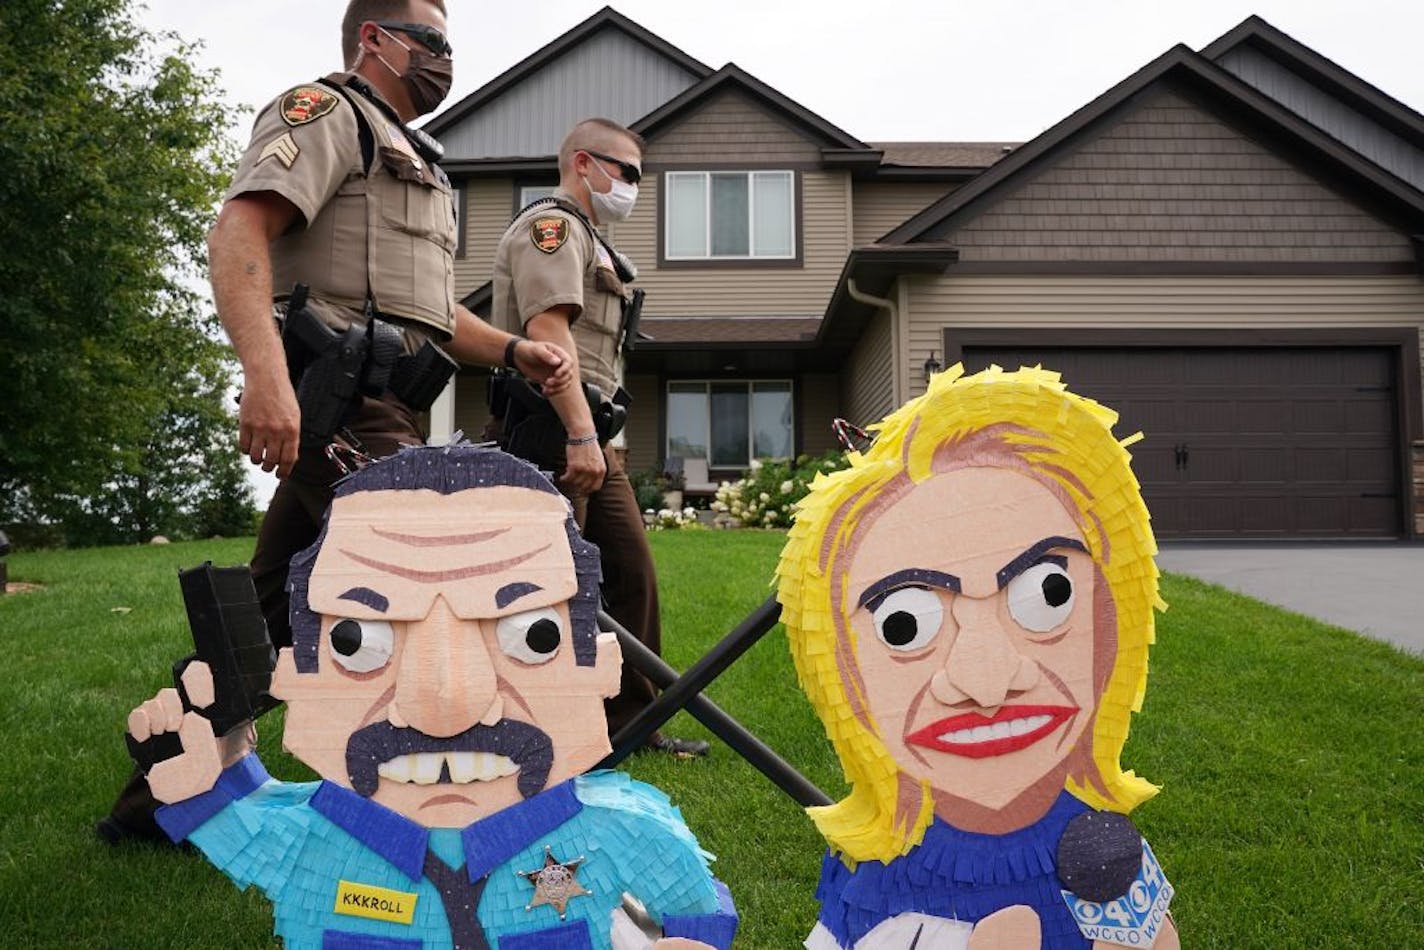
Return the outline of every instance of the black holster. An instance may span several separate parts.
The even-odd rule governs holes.
[[[343,333],[328,326],[307,309],[308,287],[296,284],[280,327],[290,376],[301,412],[301,447],[308,450],[323,450],[359,404],[361,395],[377,398],[388,391],[415,412],[427,411],[458,368],[456,361],[429,340],[414,356],[402,355],[402,332],[398,325],[380,317],[368,304],[365,325],[355,323]]]
[[[488,402],[492,415],[500,420],[499,443],[504,450],[549,471],[564,465],[567,433],[552,404],[547,398],[520,375],[506,370],[496,370],[489,379]],[[604,443],[615,436],[626,424],[628,404],[632,398],[621,388],[610,398],[605,398],[597,386],[584,382],[583,389],[589,405],[599,442]]]

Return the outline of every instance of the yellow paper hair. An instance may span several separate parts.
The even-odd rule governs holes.
[[[943,446],[993,426],[1039,476],[1051,479],[1071,498],[1089,552],[1103,573],[1115,603],[1118,629],[1115,661],[1093,723],[1091,753],[1104,786],[1103,791],[1069,779],[1067,790],[1093,807],[1127,812],[1156,793],[1157,788],[1119,765],[1131,714],[1140,709],[1146,682],[1149,646],[1154,640],[1154,609],[1166,609],[1159,596],[1154,537],[1126,449],[1140,434],[1118,441],[1110,432],[1118,414],[1065,388],[1057,373],[1033,367],[1008,373],[995,366],[967,378],[958,364],[933,378],[927,392],[876,424],[877,439],[865,453],[851,453],[849,469],[817,477],[798,510],[777,568],[778,596],[800,682],[828,732],[852,789],[848,796],[834,805],[807,810],[829,843],[852,860],[889,860],[918,843],[933,815],[929,785],[920,784],[918,808],[904,808],[900,770],[877,735],[855,711],[867,708],[843,674],[837,652],[857,649],[847,621],[842,641],[833,612],[832,584],[837,585],[844,604],[847,572],[841,558],[860,527],[863,510],[891,480],[904,473],[915,483],[931,477],[935,453]]]

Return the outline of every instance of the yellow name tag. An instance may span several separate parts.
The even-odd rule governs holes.
[[[417,894],[341,880],[339,884],[334,909],[336,913],[404,924],[412,924]]]

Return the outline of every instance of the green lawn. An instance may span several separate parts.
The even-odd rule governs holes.
[[[1165,790],[1135,814],[1178,892],[1174,907],[1186,947],[1424,947],[1424,660],[1194,581],[1169,576],[1145,711],[1139,716],[1123,760]],[[168,546],[27,554],[10,558],[11,580],[44,584],[43,590],[0,599],[0,646],[16,677],[0,708],[0,725],[11,746],[0,764],[0,947],[252,947],[273,945],[270,910],[259,894],[240,894],[199,857],[142,848],[115,851],[101,846],[89,832],[128,771],[121,733],[127,709],[165,683],[170,661],[189,649],[175,570],[202,562],[240,563],[250,551],[250,538]],[[822,846],[808,821],[786,797],[722,746],[709,759],[690,763],[637,756],[630,771],[670,792],[735,894],[743,919],[741,948],[796,948],[815,918],[814,886]],[[661,573],[667,659],[685,668],[765,597],[782,536],[760,532],[652,534]],[[796,684],[778,629],[711,687],[710,694],[832,795],[842,792],[838,766]],[[262,721],[262,755],[276,775],[302,780],[311,774],[280,752],[280,714]],[[677,735],[706,735],[685,716],[672,726]]]

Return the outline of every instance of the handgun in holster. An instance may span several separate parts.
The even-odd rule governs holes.
[[[498,369],[490,378],[488,401],[491,413],[502,422],[499,443],[505,451],[547,469],[559,468],[564,464],[567,433],[551,402],[519,374]],[[612,398],[605,398],[597,385],[582,383],[599,441],[604,443],[620,432],[626,423],[628,402],[632,399],[621,386]]]
[[[195,651],[174,663],[172,675],[185,711],[195,711],[212,722],[214,735],[221,737],[278,704],[268,691],[276,659],[249,569],[245,566],[218,568],[207,561],[201,566],[178,572]],[[156,763],[180,754],[183,750],[177,732],[167,732],[139,742],[131,734],[126,737],[131,756],[146,774]],[[181,678],[191,662],[204,661],[212,673],[215,700],[209,707],[195,710]]]
[[[289,298],[281,332],[289,369],[301,413],[301,442],[302,448],[319,450],[325,447],[359,403],[360,396],[379,397],[388,390],[415,412],[427,411],[458,368],[458,363],[428,340],[415,355],[403,355],[401,327],[380,317],[368,300],[365,324],[354,323],[344,333],[328,326],[306,308],[309,287],[298,282]]]

